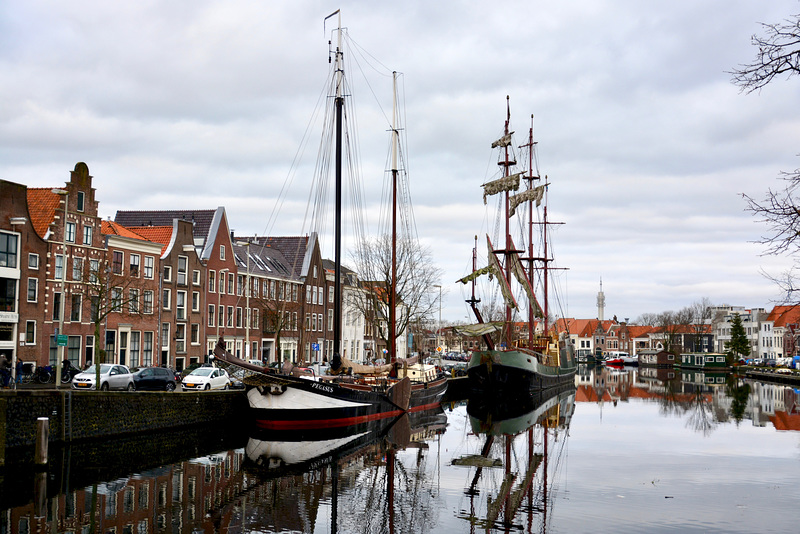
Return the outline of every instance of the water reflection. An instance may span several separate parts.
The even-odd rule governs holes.
[[[298,434],[252,432],[234,426],[201,428],[82,444],[51,451],[49,470],[38,473],[26,467],[7,467],[0,477],[0,533],[61,532],[259,532],[280,531],[315,532],[510,532],[559,531],[553,520],[569,504],[558,490],[566,484],[564,458],[573,414],[584,402],[601,407],[596,412],[624,410],[632,403],[654,405],[650,422],[642,422],[641,440],[647,440],[647,424],[657,426],[659,417],[680,418],[697,440],[710,441],[722,425],[768,427],[780,430],[800,430],[800,390],[782,385],[751,381],[729,374],[699,374],[670,369],[582,367],[576,377],[576,388],[505,405],[471,399],[468,406],[461,404],[360,426]],[[567,501],[592,498],[575,493]]]

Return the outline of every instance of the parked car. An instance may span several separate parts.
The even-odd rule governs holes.
[[[110,389],[134,391],[135,387],[133,376],[129,368],[123,365],[115,364],[100,364],[100,389],[106,391]],[[92,365],[75,376],[72,381],[72,388],[78,390],[90,390],[95,389],[96,371],[95,365]]]
[[[223,389],[228,389],[230,382],[230,378],[225,370],[214,367],[210,367],[203,366],[195,369],[183,378],[182,385],[183,390],[200,390]]]
[[[136,390],[174,391],[177,387],[176,374],[172,369],[161,367],[144,367],[136,370],[133,374],[133,378]]]

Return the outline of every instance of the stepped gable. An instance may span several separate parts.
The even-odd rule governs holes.
[[[46,237],[49,227],[54,221],[56,211],[60,206],[60,196],[52,192],[52,188],[27,188],[27,198],[28,210],[31,218],[31,222],[37,234],[43,239]]]
[[[151,226],[162,227],[166,226],[172,228],[174,219],[191,221],[194,223],[193,230],[194,237],[203,239],[204,247],[217,209],[210,210],[141,210],[117,211],[114,221],[128,228]]]

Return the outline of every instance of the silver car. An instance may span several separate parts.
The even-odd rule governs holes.
[[[100,364],[100,389],[106,391],[110,389],[134,391],[135,387],[133,376],[127,366],[116,364]],[[78,390],[95,390],[96,368],[94,364],[88,368],[74,377],[72,381],[72,388]]]

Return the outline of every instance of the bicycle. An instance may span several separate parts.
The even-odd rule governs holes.
[[[34,380],[38,383],[42,384],[54,382],[55,378],[54,374],[51,372],[53,367],[49,366],[42,367],[38,367],[35,373]]]
[[[19,383],[30,383],[33,381],[35,372],[35,367],[33,363],[29,363],[25,362],[27,363],[23,363],[22,373],[17,377]]]

